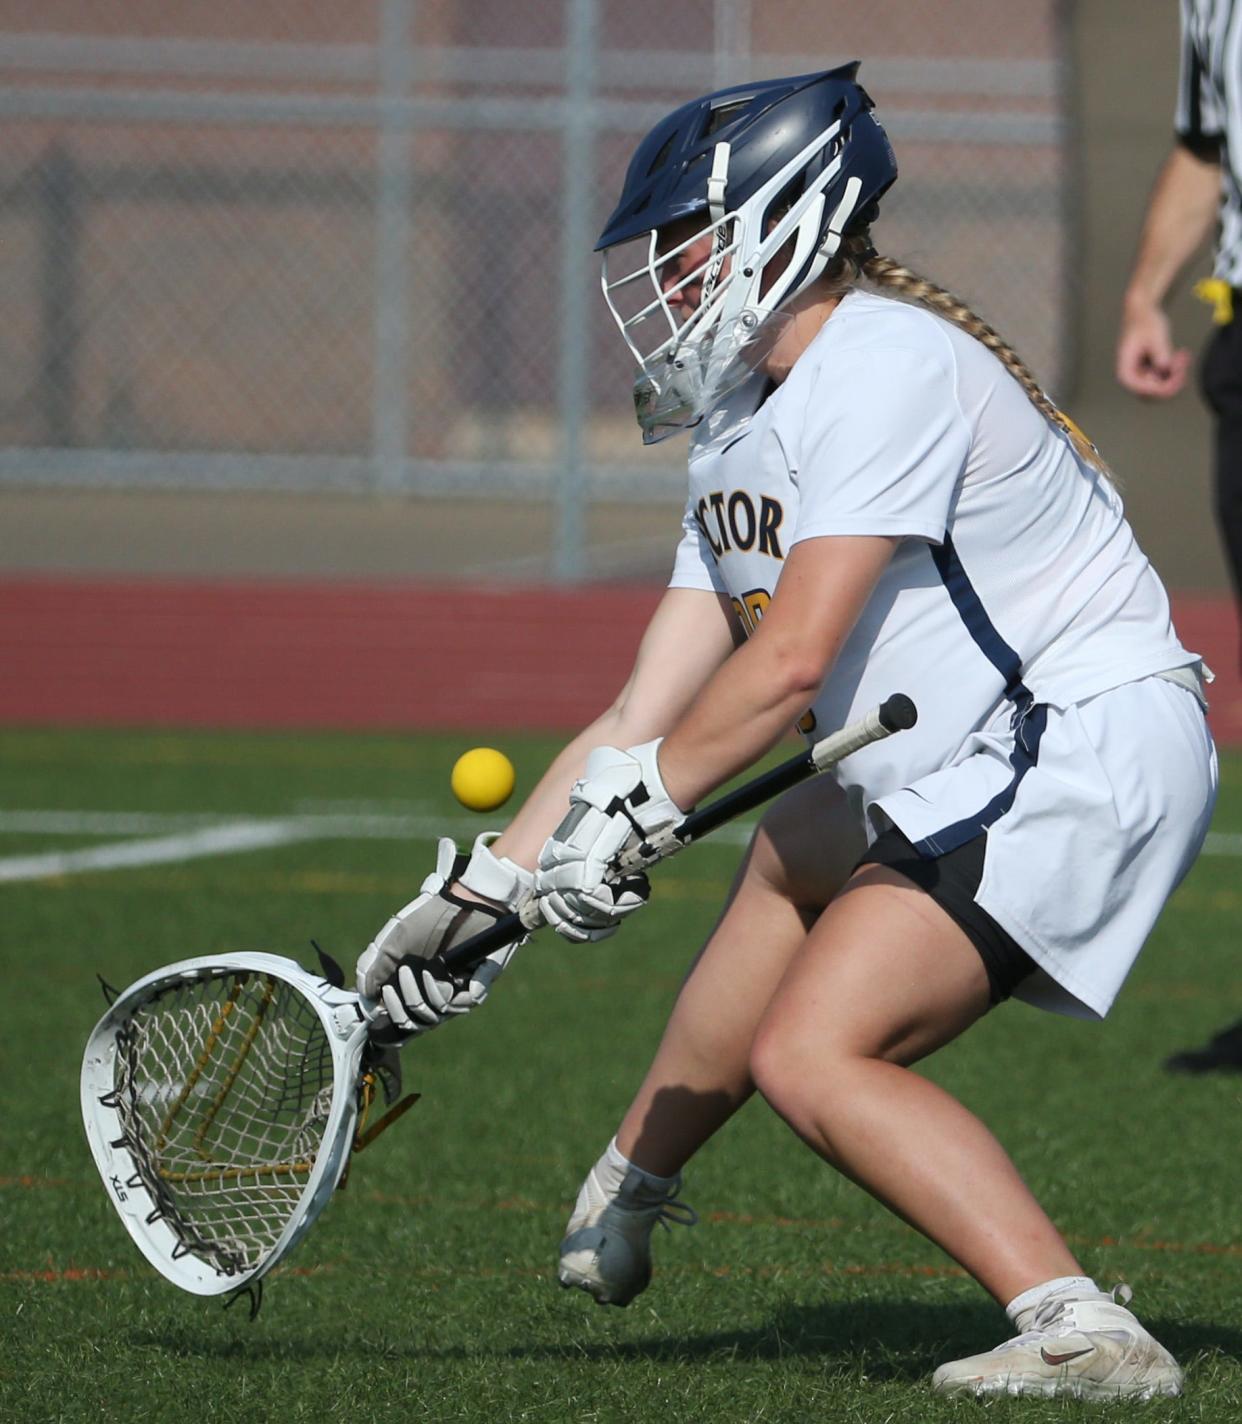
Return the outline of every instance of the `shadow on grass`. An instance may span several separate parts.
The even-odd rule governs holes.
[[[1242,1332],[1200,1321],[1178,1321],[1144,1318],[1144,1322],[1155,1336],[1183,1365],[1201,1355],[1217,1354],[1242,1364]]]
[[[129,1335],[132,1345],[187,1359],[310,1361],[344,1354],[396,1360],[522,1362],[700,1364],[745,1361],[817,1359],[827,1368],[860,1371],[877,1380],[914,1380],[922,1377],[944,1359],[980,1347],[997,1335],[996,1313],[986,1307],[946,1307],[929,1316],[926,1306],[903,1303],[849,1305],[839,1304],[782,1308],[760,1327],[699,1333],[653,1334],[640,1339],[610,1340],[542,1337],[524,1344],[501,1347],[420,1344],[415,1337],[404,1343],[389,1334],[379,1348],[374,1340],[327,1338],[322,1331],[264,1336],[259,1331],[225,1337],[187,1329],[136,1330]]]
[[[539,1356],[687,1364],[742,1360],[816,1359],[825,1369],[862,1372],[875,1381],[911,1381],[923,1379],[943,1360],[982,1348],[998,1339],[998,1312],[986,1303],[941,1305],[930,1309],[924,1301],[835,1301],[811,1305],[790,1303],[779,1308],[761,1325],[746,1329],[653,1336],[638,1340],[577,1344],[541,1352],[538,1347],[505,1351],[506,1357]]]
[[[677,1331],[624,1340],[534,1339],[526,1344],[496,1348],[420,1344],[413,1333],[407,1342],[388,1332],[382,1342],[352,1330],[327,1337],[322,1330],[281,1332],[278,1337],[256,1330],[224,1338],[208,1332],[176,1327],[135,1331],[129,1337],[133,1345],[189,1359],[310,1360],[353,1355],[385,1360],[466,1361],[642,1362],[690,1365],[709,1362],[815,1359],[827,1370],[861,1372],[874,1381],[908,1382],[925,1378],[942,1362],[992,1347],[1005,1337],[1006,1327],[996,1308],[986,1303],[928,1305],[925,1301],[840,1301],[782,1306],[762,1326],[709,1332]],[[1153,1333],[1185,1362],[1213,1352],[1242,1361],[1242,1332],[1205,1323],[1149,1320]]]

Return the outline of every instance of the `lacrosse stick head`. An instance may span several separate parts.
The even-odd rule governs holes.
[[[109,1197],[142,1253],[169,1281],[197,1295],[234,1292],[255,1282],[295,1245],[333,1194],[350,1155],[361,1097],[367,1022],[359,998],[277,955],[237,953],[185,960],[156,970],[122,992],[96,1026],[87,1043],[81,1074],[81,1102],[87,1138]]]

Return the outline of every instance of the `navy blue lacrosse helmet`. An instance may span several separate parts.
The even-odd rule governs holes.
[[[679,219],[709,210],[708,182],[717,145],[725,141],[730,147],[724,202],[734,211],[761,192],[792,158],[810,147],[802,177],[808,183],[842,150],[845,159],[830,188],[826,209],[834,208],[830,197],[856,176],[862,184],[856,214],[878,200],[897,177],[896,161],[885,132],[873,115],[873,101],[857,80],[858,60],[828,71],[729,87],[687,103],[665,118],[642,140],[629,165],[620,198],[597,243],[598,252]],[[815,140],[831,128],[840,135],[837,145],[815,148]]]
[[[696,423],[719,393],[742,348],[775,311],[819,277],[838,249],[843,235],[873,221],[878,201],[897,176],[895,157],[866,92],[857,82],[857,61],[829,71],[726,88],[681,106],[642,140],[629,166],[620,199],[595,248],[605,253],[604,295],[641,370],[634,397],[646,440]],[[685,318],[666,302],[660,267],[710,232],[711,254],[692,277],[702,282],[698,308]],[[622,275],[608,271],[611,248],[647,236],[643,260]],[[659,251],[657,230],[701,215],[701,229],[671,250]],[[627,304],[637,285],[645,295]]]

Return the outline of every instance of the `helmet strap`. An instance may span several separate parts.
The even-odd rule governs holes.
[[[709,216],[715,227],[712,257],[704,277],[700,303],[700,311],[707,306],[721,273],[728,240],[724,225],[725,211],[724,202],[731,145],[723,140],[715,146],[711,173],[707,185],[708,208]]]
[[[707,184],[707,194],[709,214],[713,222],[717,224],[721,223],[725,214],[725,196],[731,145],[725,140],[715,146],[711,171]]]
[[[827,260],[834,256],[839,248],[845,229],[857,206],[862,187],[861,179],[854,175],[847,180],[842,198],[828,224],[824,239],[819,251]]]

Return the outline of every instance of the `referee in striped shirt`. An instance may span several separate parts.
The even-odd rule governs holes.
[[[1163,303],[1175,281],[1216,223],[1220,222],[1213,279],[1196,290],[1214,300],[1218,328],[1205,356],[1201,375],[1203,394],[1216,419],[1216,511],[1237,596],[1242,597],[1242,4],[1237,0],[1181,0],[1181,65],[1175,124],[1176,142],[1157,179],[1147,211],[1135,265],[1125,292],[1116,367],[1119,383],[1139,397],[1169,398],[1183,389],[1193,357],[1189,350],[1175,347]]]
[[[1175,347],[1164,302],[1175,281],[1215,225],[1219,223],[1213,277],[1194,290],[1214,304],[1216,331],[1206,351],[1200,374],[1202,393],[1213,415],[1215,432],[1215,507],[1242,621],[1242,0],[1181,0],[1181,51],[1174,147],[1159,173],[1145,216],[1136,261],[1125,292],[1115,370],[1121,385],[1138,396],[1166,399],[1184,387],[1193,356],[1188,349]],[[1242,1070],[1242,1024],[1241,1020],[1218,1033],[1205,1047],[1177,1054],[1165,1065],[1177,1071]]]

